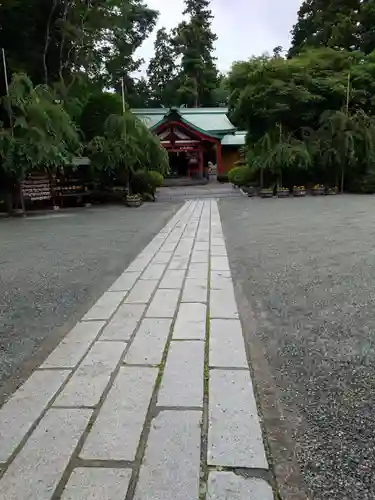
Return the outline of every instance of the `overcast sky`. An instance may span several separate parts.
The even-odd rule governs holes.
[[[216,53],[218,67],[222,71],[228,70],[234,61],[247,59],[253,55],[260,55],[265,52],[271,52],[274,47],[280,45],[287,49],[290,43],[290,31],[297,18],[297,12],[303,0],[211,0],[211,7],[214,15],[213,28],[218,37],[216,45]],[[146,0],[146,4],[160,12],[157,29],[164,26],[168,29],[175,27],[182,18],[183,0]],[[148,39],[140,50],[139,55],[148,61],[153,54],[154,35]]]

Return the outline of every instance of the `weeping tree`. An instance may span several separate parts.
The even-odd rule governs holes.
[[[281,126],[270,132],[266,132],[256,144],[250,157],[251,166],[253,170],[260,172],[260,187],[264,188],[264,171],[267,170],[277,177],[279,185],[282,185],[283,172],[292,169],[307,169],[311,164],[311,156],[305,142],[295,138],[292,133],[283,134]]]
[[[106,121],[104,127],[104,135],[94,137],[87,146],[88,153],[96,169],[104,173],[107,179],[116,180],[120,181],[126,179],[130,191],[130,181],[133,173],[138,170],[153,170],[165,175],[169,167],[168,154],[162,146],[156,136],[150,132],[146,126],[131,111],[126,111],[123,116],[117,115],[111,115]]]
[[[322,164],[327,174],[334,173],[336,184],[340,186],[341,193],[344,191],[346,176],[362,175],[368,171],[368,169],[373,168],[375,152],[375,145],[374,141],[375,133],[375,124],[374,119],[361,110],[351,115],[344,111],[328,111],[322,114],[320,121],[320,125],[315,135],[311,135],[311,139],[317,160]]]
[[[76,128],[66,111],[56,102],[52,93],[48,87],[43,85],[34,87],[30,79],[25,74],[15,74],[10,84],[8,95],[1,99],[1,108],[3,115],[3,122],[0,126],[0,178],[5,189],[11,189],[22,181],[29,172],[43,170],[52,173],[58,168],[71,162],[73,156],[80,152],[80,144]]]

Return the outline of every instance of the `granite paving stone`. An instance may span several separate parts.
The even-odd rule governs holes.
[[[141,317],[146,307],[146,304],[123,304],[118,310],[101,335],[100,340],[107,340],[128,341],[134,332]]]
[[[233,289],[226,289],[220,290],[212,289],[210,293],[210,312],[211,318],[217,318],[238,319],[239,316]]]
[[[222,290],[229,290],[233,291],[233,282],[231,278],[231,274],[230,271],[211,271],[211,289]]]
[[[178,312],[176,321],[173,332],[173,339],[197,339],[204,340],[206,332],[206,322],[207,308],[206,304],[198,303],[181,303]]]
[[[185,255],[190,254],[194,244],[194,238],[191,238],[183,237],[178,244],[175,251],[175,255]]]
[[[204,342],[200,341],[189,341],[185,342],[172,342],[169,351],[159,393],[158,398],[158,406],[175,406],[202,407],[203,403],[203,372],[204,350]]]
[[[244,342],[241,323],[240,320],[222,319],[211,319],[210,324],[209,363],[211,367],[227,367],[248,368],[245,352]]]
[[[163,274],[166,267],[166,264],[151,264],[145,271],[142,275],[142,279],[145,280],[159,280]]]
[[[199,278],[203,276],[207,277],[208,273],[208,263],[190,263],[188,271],[187,278]]]
[[[213,236],[211,239],[211,247],[214,246],[225,246],[225,242],[224,237],[217,237]]]
[[[158,284],[158,280],[148,280],[140,279],[135,285],[125,300],[125,304],[134,304],[138,303],[147,304],[149,301]]]
[[[124,500],[132,472],[131,469],[117,469],[94,467],[80,467],[73,470],[72,474],[64,491],[61,498],[63,500]]]
[[[51,500],[54,491],[63,473],[78,442],[88,423],[91,414],[91,410],[75,409],[50,409],[41,421],[25,445],[0,480],[0,491],[2,496],[5,492],[4,500]]]
[[[225,245],[212,245],[210,251],[211,256],[226,257],[227,255],[227,251]]]
[[[110,288],[109,291],[115,291],[113,292],[122,291],[129,291],[133,286],[139,277],[141,273],[141,272],[137,271],[139,272],[124,272],[113,284]]]
[[[185,283],[182,296],[182,302],[196,302],[207,303],[207,280],[204,276],[203,278],[189,278],[185,280]]]
[[[35,371],[30,377],[12,396],[0,409],[0,462],[7,461],[17,446],[43,411],[70,374],[68,370],[61,371],[55,370],[44,370],[42,371]]]
[[[178,290],[172,289],[158,289],[155,294],[153,299],[146,313],[146,317],[154,317],[156,318],[161,317],[170,318],[174,317],[176,309],[179,296]]]
[[[168,268],[170,270],[186,270],[188,267],[190,256],[188,253],[186,256],[178,255],[179,256],[174,256],[171,261]]]
[[[41,368],[73,368],[77,365],[88,350],[91,344],[95,339],[106,322],[94,321],[78,323],[51,354],[43,364]]]
[[[143,254],[145,255],[140,254],[127,269],[127,272],[143,272],[149,264],[152,259],[154,256],[154,252],[150,252],[149,254]]]
[[[211,369],[209,380],[209,420],[208,443],[208,465],[268,469],[268,465],[265,453],[262,435],[250,373],[248,370],[221,370]]]
[[[127,364],[138,364],[157,365],[161,362],[163,353],[170,330],[172,319],[165,319],[145,318],[141,324],[126,356],[124,362]]]
[[[224,256],[212,256],[211,259],[211,270],[216,271],[226,271],[230,270],[228,258]]]
[[[162,245],[161,250],[161,252],[170,252],[170,253],[174,252],[175,249],[177,245],[177,242],[166,242]]]
[[[169,270],[171,269],[167,270],[160,284],[160,288],[173,289],[181,289],[182,287],[185,276],[185,271],[183,270]]]
[[[202,250],[194,250],[191,257],[191,262],[194,263],[208,263],[209,257],[208,251]]]
[[[208,253],[209,247],[210,247],[209,242],[201,242],[197,241],[194,245],[194,251],[207,251]]]
[[[118,307],[123,300],[125,296],[125,292],[106,292],[95,304],[90,310],[83,318],[84,321],[91,320],[108,320],[112,315]]]
[[[172,256],[172,252],[160,251],[159,251],[155,256],[151,263],[152,265],[157,264],[167,264],[170,260]]]
[[[54,403],[55,406],[65,406],[69,407],[82,406],[95,406],[98,402],[109,381],[110,376],[116,367],[126,347],[126,343],[122,342],[104,342],[98,341],[93,346],[63,390]]]
[[[201,411],[162,411],[152,422],[150,434],[148,441],[145,457],[142,464],[134,500],[197,500],[199,496],[201,420],[202,416]]]
[[[88,459],[113,460],[134,460],[140,437],[142,431],[158,372],[157,368],[122,366],[99,414],[98,418],[88,436],[80,455],[81,458]]]
[[[262,479],[254,478],[245,478],[232,472],[218,471],[212,471],[209,473],[206,500],[274,500],[273,492],[271,487],[267,482]]]

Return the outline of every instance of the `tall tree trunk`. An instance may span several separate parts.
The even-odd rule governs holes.
[[[260,188],[263,189],[264,185],[264,170],[262,166],[260,169]]]
[[[64,68],[63,56],[65,45],[66,38],[65,33],[63,30],[60,43],[59,54],[59,75],[61,83],[64,84],[63,70]],[[69,0],[67,0],[64,6],[63,14],[62,15],[62,19],[64,22],[67,20],[68,12],[70,5],[70,4]]]
[[[49,16],[47,22],[46,30],[45,35],[45,41],[43,53],[43,59],[44,77],[44,81],[47,86],[48,84],[48,77],[47,56],[50,43],[50,38],[51,26],[54,13],[56,9],[57,4],[57,0],[53,0],[52,5]]]

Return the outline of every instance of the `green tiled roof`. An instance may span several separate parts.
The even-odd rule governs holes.
[[[230,121],[227,115],[229,109],[225,108],[155,108],[153,109],[133,109],[133,113],[137,115],[149,128],[153,128],[163,120],[167,114],[174,112],[178,113],[184,122],[201,131],[210,135],[222,135],[237,130]]]
[[[223,146],[244,146],[246,142],[246,132],[244,131],[239,131],[232,134],[228,134],[224,136],[221,142]]]

